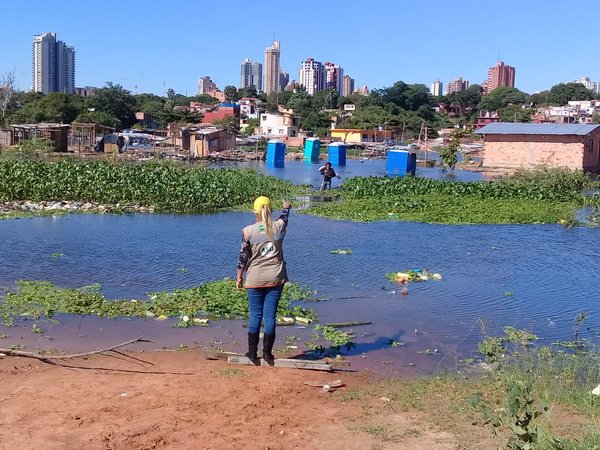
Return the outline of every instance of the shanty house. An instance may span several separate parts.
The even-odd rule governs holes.
[[[539,123],[508,123],[500,122],[489,124],[474,131],[484,137],[484,146],[483,161],[486,166],[515,168],[542,165],[554,167],[567,167],[571,169],[582,169],[586,171],[600,172],[600,124],[561,124]]]

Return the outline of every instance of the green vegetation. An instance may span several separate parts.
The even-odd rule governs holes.
[[[320,354],[338,354],[340,350],[343,346],[348,350],[352,349],[355,345],[353,341],[354,335],[350,332],[346,332],[330,326],[324,325],[315,325],[313,329],[314,332],[313,337],[314,342],[307,342],[306,345],[309,349]],[[317,342],[325,340],[329,343],[331,347],[327,348]]]
[[[590,179],[581,172],[574,172],[563,169],[541,169],[534,171],[522,171],[498,181],[476,182],[471,183],[410,177],[389,178],[357,177],[345,181],[340,190],[343,201],[313,205],[306,213],[338,219],[347,219],[366,222],[376,220],[387,220],[391,217],[399,220],[449,224],[556,223],[575,224],[574,213],[584,205],[592,205],[599,200],[594,197],[587,199],[581,194],[581,190],[592,185]]]
[[[404,434],[407,424],[397,422],[398,414],[404,412],[426,418],[426,424],[411,431],[411,435],[424,432],[432,425],[438,430],[448,432],[459,438],[458,448],[506,448],[522,450],[587,450],[600,448],[600,398],[590,392],[599,383],[600,357],[596,347],[578,336],[588,315],[580,313],[575,320],[573,342],[539,346],[537,337],[528,331],[506,326],[502,335],[486,337],[480,345],[480,350],[487,363],[474,366],[472,361],[455,375],[451,373],[414,379],[390,379],[370,384],[366,388],[337,393],[333,396],[340,401],[355,401],[363,412],[363,417],[355,419],[368,434],[391,437],[401,442],[410,436]]]
[[[133,300],[111,300],[104,297],[100,291],[101,286],[97,284],[80,288],[61,288],[48,281],[17,281],[17,292],[6,294],[0,304],[0,324],[13,325],[16,317],[51,318],[56,314],[93,315],[112,318],[121,317],[151,317],[158,316],[183,318],[178,325],[185,327],[196,324],[193,319],[203,317],[215,319],[239,319],[248,317],[248,303],[245,290],[237,289],[233,280],[225,279],[204,284],[200,286],[168,292],[150,293],[147,299]],[[293,283],[287,283],[284,289],[278,309],[278,316],[296,316],[316,320],[317,316],[312,310],[299,306],[293,306],[292,302],[298,300],[306,300],[311,294],[310,290],[300,287]]]
[[[86,162],[64,161],[59,162],[25,161],[0,161],[0,201],[26,200],[35,201],[87,201],[105,204],[129,204],[152,207],[158,211],[181,212],[187,213],[215,211],[220,209],[244,206],[260,195],[267,195],[273,200],[281,199],[301,190],[287,181],[274,177],[262,175],[252,170],[189,168],[173,163],[118,164],[105,161]]]

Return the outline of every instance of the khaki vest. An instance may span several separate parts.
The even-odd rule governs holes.
[[[278,220],[274,222],[274,229],[273,242],[269,241],[263,222],[256,223],[248,226],[243,229],[244,235],[249,242],[251,247],[251,257],[248,262],[246,276],[245,287],[250,288],[270,287],[281,285],[288,281],[287,274],[286,265],[283,254],[283,240],[285,236],[286,228],[286,223],[282,220]]]

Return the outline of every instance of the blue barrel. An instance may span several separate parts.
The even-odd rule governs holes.
[[[285,163],[286,144],[282,141],[278,140],[270,140],[267,144],[267,156],[266,161],[267,167],[283,168]]]
[[[346,144],[335,142],[328,145],[328,159],[333,165],[342,166],[346,166]]]
[[[308,138],[305,140],[304,153],[304,161],[318,162],[319,160],[320,142],[318,138]]]
[[[396,175],[403,176],[409,173],[415,176],[416,168],[416,154],[400,150],[387,150],[386,171],[386,175]]]

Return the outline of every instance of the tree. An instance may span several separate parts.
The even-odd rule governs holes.
[[[451,137],[448,145],[444,147],[439,150],[439,154],[443,164],[448,165],[450,170],[454,170],[456,164],[458,160],[458,154],[460,150],[460,139],[466,135],[470,134],[470,131],[463,129],[454,129],[451,134]]]
[[[231,85],[229,85],[224,87],[223,94],[224,92],[225,101],[229,103],[237,101],[240,97],[238,91],[236,87]]]
[[[548,102],[548,97],[549,91],[542,91],[533,94],[529,96],[528,101],[532,106],[539,107],[547,104]]]
[[[112,115],[120,122],[120,126],[125,127],[129,127],[136,122],[135,115],[136,100],[129,91],[125,89],[120,85],[107,82],[106,87],[96,90],[95,94],[88,98],[88,106],[96,111],[101,111]]]
[[[0,76],[0,125],[4,124],[5,120],[5,115],[15,90],[15,71],[1,73]]]
[[[260,126],[260,120],[257,118],[251,118],[247,120],[246,128],[245,126],[244,131],[245,136],[250,136],[254,134],[255,129],[259,126]]]
[[[121,125],[116,117],[106,112],[102,111],[86,111],[81,113],[75,118],[74,122],[83,123],[94,123],[98,125],[102,125],[108,127],[115,127],[115,123]]]
[[[222,119],[216,120],[213,123],[214,125],[221,126],[225,129],[231,132],[239,133],[240,128],[239,119],[234,116],[228,116]]]
[[[219,100],[207,94],[201,94],[201,95],[189,97],[190,102],[195,102],[202,103],[210,105],[216,104],[220,101]]]
[[[483,110],[495,111],[510,104],[525,104],[528,98],[527,94],[515,88],[509,87],[499,87],[484,96],[478,106],[478,109]]]
[[[28,103],[14,113],[11,117],[12,123],[38,123],[42,122],[63,123],[71,123],[84,109],[84,102],[82,98],[76,95],[63,93],[50,93],[44,96],[43,95]]]
[[[500,121],[505,122],[531,122],[531,118],[533,113],[533,110],[529,108],[524,108],[519,105],[509,105],[498,110]]]
[[[397,81],[393,86],[376,91],[380,94],[380,99],[383,104],[390,102],[403,109],[408,110],[415,111],[424,105],[430,106],[432,102],[432,97],[429,93],[425,85],[421,84],[416,84],[408,85],[401,81]]]
[[[327,109],[332,109],[337,108],[338,94],[337,90],[334,88],[328,88],[318,92],[313,95],[312,101],[313,107],[316,109],[326,108]]]
[[[255,86],[252,85],[245,88],[240,89],[238,92],[239,98],[245,98],[243,97],[250,98],[257,98],[259,97],[258,92]]]
[[[550,90],[547,96],[547,100],[549,104],[561,106],[568,104],[569,101],[580,100],[590,100],[595,98],[596,94],[592,91],[588,89],[581,83],[560,83],[560,84],[553,86]]]
[[[451,107],[457,107],[459,111],[459,115],[463,116],[470,111],[474,110],[481,101],[482,95],[482,86],[475,84],[463,91],[453,92],[442,98],[439,102]]]

